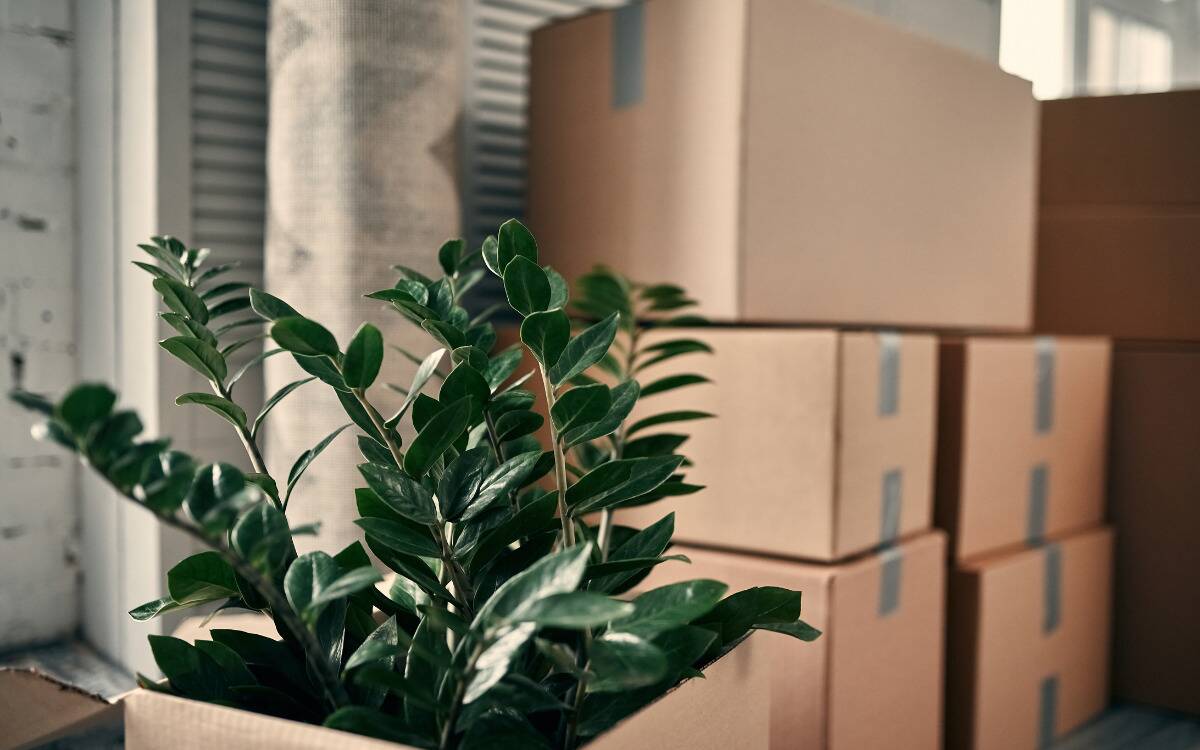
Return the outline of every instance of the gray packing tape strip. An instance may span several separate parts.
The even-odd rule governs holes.
[[[1061,620],[1061,588],[1062,566],[1062,553],[1060,545],[1055,543],[1047,545],[1044,552],[1044,608],[1043,633],[1047,635],[1052,633],[1059,627]]]
[[[899,334],[890,332],[883,332],[878,335],[880,351],[879,356],[879,381],[878,412],[879,416],[891,416],[899,412],[899,386],[900,372],[901,338]]]
[[[881,531],[880,538],[881,544],[888,544],[893,542],[899,537],[902,496],[902,468],[893,468],[884,472],[882,480],[881,521]]]
[[[878,606],[878,612],[881,617],[889,615],[899,608],[903,552],[897,547],[889,547],[879,552],[882,559],[880,596]]]
[[[1054,418],[1054,392],[1056,345],[1053,337],[1042,336],[1035,339],[1036,365],[1035,428],[1038,435],[1047,433],[1053,428]]]
[[[1054,744],[1057,707],[1058,701],[1058,675],[1052,675],[1043,679],[1040,684],[1039,693],[1038,730],[1038,748],[1047,748]]]
[[[641,102],[644,91],[644,6],[642,2],[636,1],[616,9],[613,16],[612,59],[612,106],[617,109],[632,106]]]
[[[1031,468],[1029,478],[1027,529],[1027,542],[1031,545],[1039,544],[1044,538],[1046,531],[1047,502],[1049,485],[1049,466],[1043,462],[1035,465]]]

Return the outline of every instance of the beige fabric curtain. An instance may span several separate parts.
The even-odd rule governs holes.
[[[423,352],[433,348],[426,337],[379,303],[363,299],[362,294],[392,285],[396,276],[389,266],[399,263],[432,272],[439,243],[461,232],[455,161],[463,66],[461,2],[422,0],[273,0],[268,46],[270,77],[268,168],[269,205],[265,267],[265,288],[328,327],[344,347],[360,322],[367,319],[380,327],[388,341]],[[298,538],[305,546],[334,551],[357,538],[353,489],[363,484],[354,466],[361,462],[352,429],[345,431],[311,466],[292,497],[289,513],[292,525],[323,520],[320,539]],[[265,451],[273,475],[282,481],[297,456],[347,420],[329,387],[316,380],[286,398],[270,419]],[[391,350],[371,397],[385,414],[400,401],[382,382],[408,383],[415,367]],[[305,374],[286,355],[267,359],[266,394]]]

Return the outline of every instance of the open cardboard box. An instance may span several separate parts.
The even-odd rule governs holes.
[[[648,589],[686,579],[712,578],[726,582],[734,589],[752,585],[778,585],[804,591],[804,620],[824,632],[819,640],[805,644],[788,639],[760,639],[770,659],[771,749],[809,748],[831,750],[919,750],[941,746],[945,593],[945,535],[935,530],[914,537],[884,551],[831,565],[802,562],[676,545],[672,551],[686,553],[693,564],[659,566],[639,588]]]
[[[840,3],[814,0],[651,0],[575,17],[534,31],[530,51],[528,225],[538,238],[543,259],[571,279],[601,262],[648,283],[672,280],[700,300],[703,314],[724,322],[816,323],[1022,331],[1031,324],[1038,109],[1028,82],[1002,72],[995,64],[929,41]]]
[[[140,689],[124,694],[111,702],[35,672],[24,670],[0,670],[0,748],[31,748],[102,725],[124,722],[126,750],[215,750],[315,750],[336,747],[342,750],[403,750],[407,747],[340,731]],[[769,739],[769,679],[770,669],[768,639],[784,637],[759,634],[746,639],[734,650],[705,669],[705,679],[690,679],[586,745],[597,750],[623,750],[646,747],[661,750],[725,750],[732,747],[767,750]],[[232,627],[272,634],[261,625],[265,618],[241,615],[236,623],[215,618],[211,627]],[[189,640],[204,636],[204,630],[194,618],[182,625],[175,635]]]

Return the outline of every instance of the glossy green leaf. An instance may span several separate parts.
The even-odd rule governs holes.
[[[342,365],[342,372],[344,380],[351,388],[366,389],[375,381],[383,361],[383,339],[380,330],[369,323],[363,323],[359,328],[348,345]]]
[[[463,398],[448,405],[425,425],[409,447],[404,459],[404,469],[410,476],[419,477],[423,476],[437,459],[462,435],[469,425],[469,420],[473,407],[471,398]]]
[[[111,413],[116,401],[116,394],[108,386],[98,383],[83,383],[71,389],[54,410],[56,417],[78,435],[85,436],[90,428],[104,419]]]
[[[609,409],[603,417],[589,424],[582,424],[563,433],[565,447],[570,447],[606,436],[618,430],[636,404],[640,393],[638,382],[631,380],[627,380],[611,388]]]
[[[716,415],[707,412],[692,410],[679,410],[662,413],[641,419],[631,425],[626,432],[626,436],[631,436],[646,429],[664,424],[712,418]]]
[[[512,411],[501,415],[495,422],[496,437],[499,442],[503,442],[516,439],[537,432],[544,425],[544,419],[539,413],[528,411]]]
[[[204,406],[237,427],[246,427],[246,415],[243,409],[228,399],[213,394],[200,392],[184,393],[175,399],[176,405],[195,404]]]
[[[617,313],[613,313],[604,319],[581,332],[570,340],[565,349],[550,371],[549,375],[552,382],[557,385],[562,384],[596,364],[607,353],[615,338],[619,317]]]
[[[273,321],[288,317],[302,317],[300,313],[282,300],[260,289],[254,288],[249,291],[249,297],[252,309],[262,318]]]
[[[562,310],[557,309],[546,312],[538,312],[528,315],[520,324],[520,338],[541,365],[548,370],[558,362],[570,339],[570,321]]]
[[[158,313],[161,319],[182,335],[200,339],[212,346],[216,347],[218,343],[217,336],[203,324],[197,321],[174,312]]]
[[[501,501],[523,486],[542,455],[540,450],[515,455],[501,464],[485,477],[476,496],[462,515],[462,520],[471,520],[500,500]]]
[[[148,621],[160,615],[183,608],[183,605],[179,605],[169,595],[161,598],[148,602],[132,609],[128,613],[134,620],[141,621]]]
[[[567,490],[566,501],[575,514],[582,514],[613,506],[623,501],[650,491],[667,480],[679,466],[683,459],[679,456],[623,459],[602,464],[589,472]]]
[[[464,452],[448,465],[438,483],[437,496],[443,517],[451,521],[457,521],[460,516],[475,499],[483,482],[491,467],[492,458],[489,446],[483,445]]]
[[[160,346],[211,382],[222,383],[227,375],[227,368],[225,360],[216,349],[203,341],[194,338],[181,336],[167,339],[159,342]]]
[[[360,518],[355,520],[355,524],[361,528],[371,537],[386,546],[402,553],[425,557],[439,557],[442,549],[433,539],[428,528],[418,525],[381,518]]]
[[[469,364],[463,363],[455,367],[443,381],[439,394],[439,401],[444,404],[451,404],[463,398],[471,398],[473,409],[469,417],[471,423],[478,422],[482,417],[482,408],[490,396],[490,387],[482,374]]]
[[[536,264],[538,257],[537,243],[533,236],[523,224],[515,219],[509,219],[502,224],[497,234],[498,247],[497,252],[498,265],[500,273],[506,270],[509,263],[517,257],[521,257]]]
[[[178,314],[192,319],[201,324],[207,323],[209,319],[209,311],[202,299],[183,282],[170,278],[156,278],[153,283],[154,289],[158,291],[164,302],[171,310]]]
[[[336,339],[330,332],[318,323],[306,318],[293,316],[276,319],[270,329],[270,334],[279,346],[295,354],[306,356],[326,356],[336,359],[340,354]]]
[[[687,386],[712,382],[707,377],[696,374],[680,374],[663,377],[643,386],[641,396],[645,397]]]
[[[509,262],[504,271],[503,282],[506,295],[511,307],[524,317],[535,312],[545,311],[549,305],[551,297],[551,288],[545,272],[534,262],[519,256]]]
[[[186,509],[191,517],[198,523],[203,523],[208,514],[243,490],[245,486],[245,477],[239,469],[227,463],[207,464],[197,471],[190,483],[190,487],[185,504]]]
[[[439,249],[437,255],[439,263],[447,276],[453,275],[457,271],[462,258],[464,243],[462,239],[453,239],[445,242]]]
[[[521,610],[520,619],[536,623],[540,626],[579,629],[601,626],[628,617],[634,613],[634,605],[614,599],[602,594],[588,591],[573,591],[549,596]]]
[[[821,631],[802,621],[798,620],[793,622],[755,624],[753,628],[762,630],[784,634],[806,642],[814,641],[821,635]]]
[[[537,627],[535,623],[527,622],[509,628],[486,648],[476,661],[474,673],[469,682],[462,701],[464,705],[468,705],[481,697],[508,673],[512,663],[520,650],[533,634]]]
[[[292,493],[305,472],[316,458],[350,425],[345,423],[330,433],[314,446],[301,453],[293,464],[288,474],[284,498],[284,507],[287,507]]]
[[[796,622],[800,616],[801,606],[801,593],[784,588],[771,586],[749,588],[731,595],[719,603],[706,615],[696,620],[694,624],[717,632],[719,644],[728,644],[740,638],[754,626]]]
[[[315,379],[315,377],[308,377],[291,382],[282,387],[269,397],[264,404],[261,410],[252,422],[250,432],[252,437],[256,437],[261,429],[264,421],[268,414],[288,395],[301,386]]]
[[[589,652],[589,668],[595,675],[588,683],[588,691],[595,693],[625,691],[653,684],[665,677],[668,665],[666,656],[661,649],[644,639],[628,633],[609,632],[594,640]]]
[[[205,551],[186,558],[169,570],[167,574],[167,587],[171,599],[180,606],[188,606],[238,596],[239,593],[233,569],[216,551]]]
[[[415,728],[400,718],[367,706],[345,706],[330,714],[324,721],[323,726],[330,728],[375,738],[403,746],[431,750],[437,746],[422,729]]]
[[[326,590],[341,574],[340,568],[333,558],[322,552],[311,552],[297,557],[288,568],[284,581],[285,594],[290,604],[298,612],[311,624],[317,619],[327,600],[322,601],[322,604],[315,604]]]
[[[520,620],[524,609],[530,607],[538,601],[552,595],[576,590],[582,580],[592,549],[592,544],[579,544],[542,558],[502,585],[477,612],[476,623],[488,623],[494,619],[505,620]]]
[[[689,623],[711,611],[726,593],[728,587],[719,581],[703,579],[696,579],[664,586],[642,593],[633,600],[633,611],[631,615],[615,625],[616,629],[649,638],[663,631]]]
[[[556,401],[551,411],[551,417],[557,431],[560,436],[571,430],[596,422],[607,414],[611,406],[611,393],[608,387],[602,384],[573,387],[563,393]]]
[[[234,550],[244,559],[251,562],[259,570],[273,579],[277,577],[296,556],[296,552],[286,517],[270,502],[260,502],[244,511],[234,525],[230,534],[230,543]]]
[[[358,466],[361,474],[379,498],[397,513],[415,522],[428,525],[438,522],[433,494],[424,486],[398,471],[392,468],[373,463],[367,463]]]

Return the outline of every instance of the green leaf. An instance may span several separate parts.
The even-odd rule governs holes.
[[[662,650],[648,641],[628,633],[609,632],[594,640],[589,651],[590,669],[595,675],[588,683],[588,691],[594,693],[619,692],[654,684],[665,677],[668,665],[666,656]]]
[[[185,284],[180,281],[170,278],[156,278],[153,282],[154,289],[158,291],[164,302],[170,309],[178,314],[192,319],[201,324],[207,323],[209,319],[209,311],[202,299]]]
[[[396,619],[393,615],[379,625],[361,645],[349,658],[343,669],[347,671],[374,662],[384,662],[389,669],[394,665],[394,657],[398,652],[400,641],[400,631]]]
[[[412,405],[425,385],[435,373],[445,353],[446,349],[437,349],[420,361],[419,365],[406,395],[405,401],[395,415],[388,420],[389,424],[395,425]]]
[[[686,555],[676,554],[674,555],[653,557],[633,558],[618,560],[611,559],[607,562],[589,565],[584,578],[590,581],[622,573],[648,573],[650,569],[662,563],[676,561],[690,564],[690,560]]]
[[[330,332],[318,323],[306,318],[293,316],[276,319],[271,327],[270,334],[279,346],[295,354],[307,356],[327,356],[336,359],[340,353],[336,340]]]
[[[184,393],[175,399],[176,405],[193,404],[198,404],[206,407],[237,427],[246,427],[246,415],[243,409],[228,399],[212,394],[200,392]]]
[[[550,300],[547,309],[565,308],[569,298],[569,287],[563,276],[548,265],[542,267],[545,274],[550,285],[551,291]]]
[[[689,623],[711,611],[726,593],[727,585],[715,580],[697,579],[664,586],[642,593],[633,600],[633,614],[626,619],[614,625],[615,629],[648,638],[652,637],[663,631]]]
[[[215,319],[236,312],[249,308],[250,306],[249,298],[246,296],[239,296],[226,299],[212,307],[209,311],[210,318]]]
[[[570,388],[558,398],[551,410],[551,417],[560,436],[569,431],[600,420],[608,413],[611,405],[611,393],[608,387],[602,384],[596,384]]]
[[[510,377],[520,364],[523,357],[523,350],[518,346],[512,346],[494,356],[488,363],[484,374],[490,388],[494,391]]]
[[[713,349],[708,343],[695,339],[673,339],[648,346],[642,350],[641,356],[649,356],[649,358],[638,363],[635,370],[640,371],[656,364],[681,355],[692,353],[712,353]]]
[[[568,489],[566,496],[567,503],[575,514],[579,515],[609,507],[652,490],[667,480],[684,460],[679,456],[659,457],[614,460],[602,464],[586,474]]]
[[[167,574],[167,587],[171,598],[178,606],[189,606],[239,596],[233,568],[216,551],[205,551],[186,558],[169,570]]]
[[[343,409],[356,426],[381,445],[386,445],[386,441],[383,435],[375,425],[373,415],[368,413],[367,408],[374,408],[363,405],[355,395],[345,391],[337,390],[336,395]],[[384,421],[377,411],[374,415],[380,422]],[[390,434],[398,441],[398,437],[393,430]]]
[[[360,472],[370,487],[382,501],[400,515],[421,524],[432,524],[438,522],[433,495],[427,488],[393,468],[373,463],[367,463],[358,466]]]
[[[196,649],[209,657],[218,664],[224,674],[226,683],[231,686],[250,686],[257,685],[257,680],[237,653],[222,644],[209,640],[197,640],[194,645]]]
[[[546,310],[551,298],[551,288],[545,272],[534,262],[519,256],[509,262],[504,271],[503,282],[506,295],[511,307],[523,316]]]
[[[491,454],[488,446],[482,445],[466,451],[453,460],[446,468],[438,484],[437,495],[442,514],[448,521],[457,521],[462,514],[475,499],[491,465]]]
[[[666,548],[671,545],[671,539],[674,534],[674,513],[670,513],[631,536],[608,552],[608,561],[615,563],[633,559],[655,558],[666,552]],[[636,571],[623,571],[613,575],[593,578],[589,588],[612,594],[618,594],[630,587],[636,576]]]
[[[551,746],[546,737],[518,710],[498,700],[497,706],[481,714],[478,719],[470,723],[462,740],[458,746],[458,750],[548,750]],[[503,687],[503,682],[495,687]]]
[[[174,689],[186,697],[202,700],[228,699],[228,689],[220,666],[210,657],[191,645],[179,639],[167,636],[151,635],[148,638],[155,661]]]
[[[470,553],[470,566],[473,570],[490,561],[497,555],[504,551],[512,542],[546,531],[557,525],[555,517],[557,498],[554,493],[549,493],[525,504],[510,518],[484,534],[478,543]]]
[[[33,411],[45,416],[51,416],[54,411],[54,405],[48,398],[43,395],[19,389],[13,389],[8,394],[10,399],[27,410]]]
[[[538,601],[552,595],[576,590],[582,580],[593,546],[588,542],[545,556],[501,585],[479,610],[476,615],[476,623],[486,624],[494,620],[518,620],[522,617],[524,608],[530,607]]]
[[[324,356],[313,356],[293,355],[294,360],[304,371],[336,389],[339,393],[349,393],[350,389],[341,376],[340,372],[330,359]]]
[[[439,392],[439,401],[444,404],[450,404],[467,397],[471,398],[473,409],[469,419],[471,423],[478,422],[482,417],[482,408],[491,395],[490,387],[482,374],[468,364],[462,363],[453,369],[443,383]]]
[[[274,580],[296,556],[296,552],[286,517],[270,502],[260,502],[244,511],[231,530],[230,537],[231,546],[242,557]]]
[[[368,565],[342,573],[324,585],[320,592],[315,595],[304,610],[311,612],[338,599],[345,598],[365,589],[373,587],[377,583],[383,580],[382,576],[372,566]]]
[[[409,723],[397,717],[386,714],[377,709],[363,706],[345,706],[335,711],[325,718],[323,725],[326,727],[382,740],[404,746],[422,749],[434,749],[438,744],[430,740],[423,730],[414,729]]]
[[[503,268],[500,264],[499,257],[499,247],[497,238],[492,235],[488,235],[483,241],[480,252],[486,266],[495,276],[502,276]]]
[[[249,293],[249,297],[252,309],[262,318],[273,321],[287,317],[303,317],[293,308],[282,300],[260,289],[252,288]]]
[[[625,444],[622,455],[626,458],[640,458],[662,456],[667,456],[675,452],[690,436],[683,434],[659,433],[638,438],[630,441]]]
[[[632,380],[626,380],[611,389],[611,403],[606,415],[591,424],[583,424],[564,433],[563,437],[566,448],[606,436],[616,431],[628,416],[636,404],[640,393],[638,382]]]
[[[426,319],[421,324],[422,328],[442,344],[452,350],[467,344],[464,333],[449,323],[433,319]]]
[[[151,620],[160,615],[165,613],[183,608],[183,606],[178,604],[168,595],[159,599],[154,600],[141,605],[127,612],[134,620],[141,621],[146,621]]]
[[[247,362],[237,371],[230,378],[226,385],[230,390],[247,372],[260,364],[268,358],[285,352],[285,350],[277,348],[258,353]]]
[[[626,432],[628,437],[646,429],[663,424],[712,418],[716,415],[707,412],[687,410],[680,410],[663,413],[642,419],[632,424]]]
[[[499,229],[497,238],[498,242],[497,256],[499,269],[498,275],[507,269],[508,264],[517,257],[522,257],[536,264],[538,257],[537,243],[533,236],[525,226],[514,218],[504,222]]]
[[[195,467],[190,457],[176,451],[168,451],[158,454],[157,459],[143,465],[141,482],[134,490],[135,495],[149,508],[158,513],[173,513],[184,501],[195,474]],[[112,471],[118,470],[114,463]]]
[[[422,477],[433,464],[463,433],[469,425],[469,418],[473,408],[471,398],[462,398],[446,407],[428,422],[413,441],[404,457],[404,469],[411,476]]]
[[[500,416],[495,423],[497,441],[502,442],[513,440],[534,433],[540,429],[544,423],[544,419],[539,413],[528,411],[511,411]]]
[[[806,642],[814,641],[821,635],[821,631],[800,620],[793,622],[756,624],[754,627],[756,629],[780,633],[793,637]]]
[[[200,295],[202,300],[208,300],[238,291],[249,289],[252,286],[246,282],[226,282],[213,287],[204,292]]]
[[[523,486],[542,454],[540,449],[516,455],[504,462],[485,477],[475,498],[462,515],[462,521],[471,520],[500,500]]]
[[[235,261],[209,267],[209,268],[194,278],[194,286],[197,288],[206,282],[215,278],[236,268],[240,267],[240,262]]]
[[[83,383],[72,388],[62,400],[54,411],[56,418],[70,428],[72,432],[80,436],[85,436],[90,428],[108,416],[116,402],[116,394],[108,386],[98,383]]]
[[[548,374],[553,384],[558,385],[569,380],[599,362],[607,352],[615,337],[619,318],[618,313],[613,313],[604,319],[586,329],[570,340],[565,349]]]
[[[718,640],[721,645],[728,644],[742,637],[753,627],[768,624],[797,622],[801,609],[801,593],[780,587],[764,586],[743,590],[724,599],[706,615],[696,620],[693,624],[712,630],[718,634]]]
[[[573,591],[549,596],[522,610],[520,616],[521,620],[534,622],[543,627],[555,627],[573,629],[598,627],[629,616],[634,613],[634,605],[614,599],[599,593],[587,591]]]
[[[439,557],[442,549],[433,539],[428,528],[418,525],[381,518],[359,518],[353,522],[380,543],[392,549],[407,554],[425,557]]]
[[[185,278],[187,273],[180,260],[178,253],[168,249],[165,244],[161,245],[156,242],[155,244],[138,244],[138,247],[145,251],[155,259],[159,261],[172,273],[174,277],[181,280]]]
[[[228,502],[245,488],[245,478],[241,471],[228,463],[215,463],[202,466],[190,481],[190,488],[184,503],[189,515],[199,524],[204,524],[208,515],[219,507]]]
[[[159,317],[166,322],[174,329],[182,335],[200,339],[214,347],[218,345],[217,337],[204,325],[195,320],[173,312],[159,313]]]
[[[169,338],[158,343],[161,347],[196,371],[211,382],[222,383],[227,375],[227,368],[225,360],[216,349],[203,341],[194,338],[181,336]]]
[[[325,553],[317,551],[299,556],[289,567],[284,580],[284,587],[287,599],[294,609],[303,616],[311,626],[319,616],[327,600],[319,605],[314,604],[341,574],[340,568],[334,559]]]
[[[645,397],[687,386],[712,382],[709,378],[696,374],[680,374],[663,377],[642,387],[641,396]]]
[[[476,661],[474,673],[470,680],[462,700],[464,705],[468,705],[481,697],[507,674],[516,655],[533,634],[537,627],[535,623],[528,622],[507,629],[501,636],[493,641],[482,653]]]
[[[450,657],[445,632],[428,620],[422,620],[415,630],[406,662],[404,676],[407,682],[414,685],[434,687],[440,684],[444,670],[442,663],[449,663]],[[437,731],[438,725],[434,713],[407,699],[404,705],[404,718],[410,723],[431,735]]]
[[[284,507],[287,507],[290,496],[304,473],[312,463],[333,441],[343,431],[351,425],[344,424],[330,433],[313,447],[302,452],[290,469],[287,480],[284,499]]]
[[[342,372],[344,380],[351,388],[366,389],[375,381],[383,361],[383,339],[380,330],[369,323],[363,323],[355,334],[347,348],[342,365]]]
[[[462,239],[453,239],[447,241],[439,248],[438,255],[439,263],[447,276],[453,275],[458,269],[461,260],[464,247],[464,243]]]
[[[301,386],[317,378],[314,377],[308,377],[289,383],[278,390],[267,399],[261,410],[255,418],[251,426],[250,432],[252,437],[257,436],[267,415],[276,406],[288,395]]]
[[[149,273],[156,278],[175,278],[167,272],[154,265],[139,261],[132,261],[134,265]]]
[[[546,312],[537,312],[529,315],[521,322],[520,335],[521,340],[530,350],[539,363],[548,370],[558,362],[570,340],[570,320],[560,308]]]

